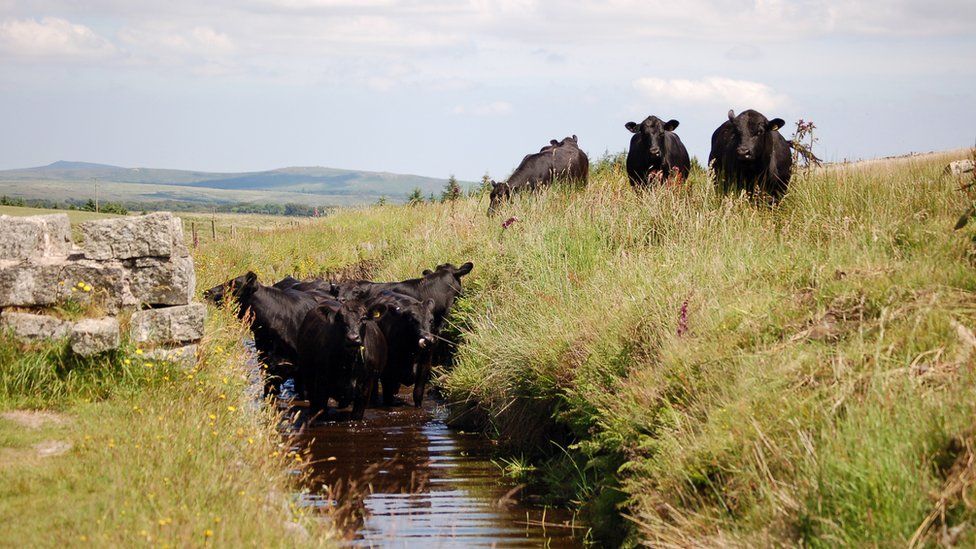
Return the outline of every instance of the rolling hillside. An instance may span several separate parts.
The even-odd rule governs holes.
[[[291,167],[259,172],[224,173],[166,169],[130,168],[82,162],[57,161],[46,166],[0,171],[0,195],[29,199],[68,200],[86,200],[93,197],[96,179],[102,200],[136,204],[175,202],[191,202],[203,207],[245,203],[293,203],[311,206],[349,206],[373,203],[383,197],[395,202],[403,201],[413,189],[419,187],[425,195],[439,193],[447,180],[421,176],[315,167]]]

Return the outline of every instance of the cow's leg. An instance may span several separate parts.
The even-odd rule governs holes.
[[[382,380],[383,405],[388,406],[394,406],[396,403],[396,395],[399,389],[400,383],[396,376],[389,373],[385,373]]]
[[[359,420],[363,418],[367,406],[370,400],[375,382],[375,376],[370,375],[361,379],[357,385],[357,393],[354,399],[353,407],[351,415],[352,419]]]
[[[413,395],[414,403],[416,407],[420,407],[423,401],[426,385],[428,381],[431,369],[432,353],[427,353],[418,361],[416,378],[414,386]]]

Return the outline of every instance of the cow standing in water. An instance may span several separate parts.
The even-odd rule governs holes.
[[[749,109],[736,116],[733,110],[728,111],[728,119],[713,132],[709,164],[716,173],[716,184],[723,193],[746,191],[751,198],[758,194],[767,194],[775,204],[786,194],[791,175],[792,163],[789,144],[778,131],[785,123],[781,118],[767,119],[762,113]]]
[[[641,123],[629,122],[624,125],[633,135],[631,139],[626,165],[630,183],[635,189],[649,186],[654,183],[659,184],[669,180],[673,176],[677,181],[686,178],[690,170],[690,158],[684,145],[674,131],[680,125],[677,120],[664,121],[655,116],[649,116]]]
[[[488,213],[493,214],[502,203],[516,193],[526,191],[533,191],[549,185],[556,179],[561,177],[586,184],[588,177],[589,161],[586,155],[579,149],[577,136],[573,135],[560,141],[553,140],[538,153],[527,155],[506,182],[491,182],[492,188]]]

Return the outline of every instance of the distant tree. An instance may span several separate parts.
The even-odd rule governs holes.
[[[375,205],[378,206],[384,206],[386,205],[388,201],[386,197],[384,196],[380,196],[380,198],[376,201]]]
[[[455,176],[452,174],[449,178],[448,182],[446,183],[443,191],[441,197],[442,202],[454,201],[462,197],[462,190]]]
[[[431,203],[435,203],[438,201],[434,193],[430,193],[428,197],[428,201]]]
[[[100,206],[100,211],[106,213],[122,215],[128,215],[128,210],[120,203],[109,202],[104,204]]]
[[[415,187],[407,198],[408,205],[414,206],[422,204],[424,202],[424,198],[420,187]]]
[[[25,199],[21,198],[12,198],[6,195],[0,197],[0,205],[7,206],[18,206],[22,207],[26,205]]]
[[[88,201],[79,209],[82,211],[94,212],[96,211],[96,207],[95,203],[93,199],[88,199]]]

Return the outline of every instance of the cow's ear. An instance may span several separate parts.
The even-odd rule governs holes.
[[[435,303],[433,299],[432,298],[428,298],[428,299],[424,301],[424,307],[431,311],[435,308]]]
[[[637,133],[638,126],[635,122],[631,121],[626,123],[625,126],[626,129],[633,133]]]
[[[576,134],[573,134],[572,137],[572,139],[574,143],[578,143],[578,139]]]
[[[428,276],[434,273],[429,269],[424,269],[422,272],[422,276]]]
[[[734,120],[735,116],[734,110],[732,109],[731,108],[728,112],[728,118],[730,121]]]
[[[382,303],[377,303],[370,307],[368,315],[369,318],[376,320],[382,317],[387,311],[387,306]]]
[[[785,126],[785,121],[780,118],[774,118],[768,122],[767,127],[769,131],[774,131],[779,129]]]
[[[245,276],[244,287],[249,287],[257,282],[257,274],[252,271],[248,271]]]
[[[459,277],[466,275],[473,269],[473,262],[466,262],[459,267],[456,271],[456,276]]]
[[[552,139],[551,138],[550,143],[551,146],[555,146],[559,144],[559,141],[555,140],[556,139]]]
[[[492,180],[490,181],[492,188],[495,188],[500,184],[494,180]]]
[[[679,125],[679,121],[675,120],[676,119],[671,119],[664,125],[664,129],[667,131],[674,131]]]

